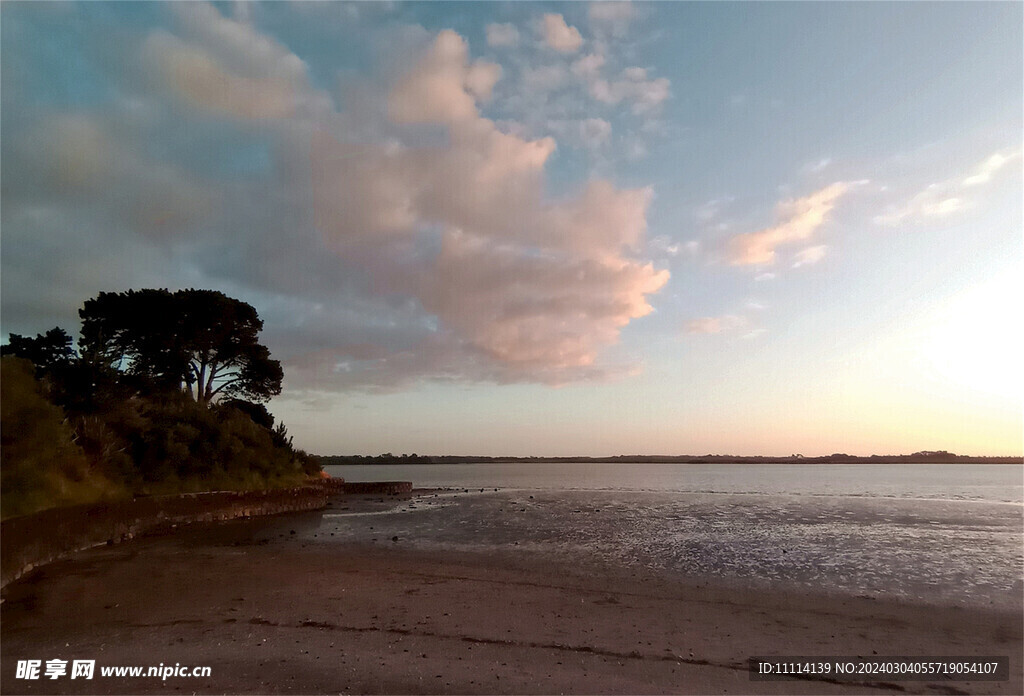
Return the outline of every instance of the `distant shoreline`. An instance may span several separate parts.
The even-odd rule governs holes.
[[[812,457],[806,457],[798,455],[785,457],[716,455],[620,455],[605,457],[504,457],[448,455],[381,455],[377,456],[361,455],[314,455],[321,466],[348,465],[420,465],[443,464],[510,463],[614,463],[625,464],[648,463],[726,464],[891,464],[896,463],[923,464],[997,464],[1024,465],[1024,456],[977,456],[959,455],[942,452],[928,452],[905,455],[881,455],[859,456],[840,454]]]

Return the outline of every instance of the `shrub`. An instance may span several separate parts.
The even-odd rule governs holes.
[[[4,518],[20,515],[55,506],[87,502],[126,494],[124,488],[109,479],[91,465],[82,448],[76,444],[74,433],[61,409],[44,398],[41,385],[35,378],[33,364],[21,358],[5,357],[0,360],[0,421],[3,425],[0,441],[0,513]]]

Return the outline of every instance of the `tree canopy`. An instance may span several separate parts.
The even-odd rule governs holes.
[[[277,423],[262,402],[281,392],[282,368],[258,339],[263,324],[253,306],[211,290],[148,289],[101,294],[85,302],[80,312],[82,327],[76,352],[71,336],[59,327],[33,337],[11,334],[9,343],[0,348],[3,436],[0,451],[0,475],[3,479],[2,514],[5,518],[59,505],[90,502],[141,493],[150,494],[217,489],[246,489],[296,485],[321,471],[315,459],[293,445],[284,423]]]
[[[47,370],[59,365],[69,363],[75,356],[75,352],[72,346],[72,337],[65,331],[59,327],[55,327],[44,334],[39,334],[34,338],[11,333],[9,343],[0,348],[0,353],[29,360],[40,370]]]
[[[85,302],[79,313],[82,323],[80,349],[84,359],[115,368],[163,387],[180,387],[203,405],[219,396],[239,398],[260,402],[280,393],[283,373],[280,363],[270,358],[269,350],[257,340],[263,324],[253,306],[217,291],[188,289],[174,292],[157,288],[117,293],[103,293]]]

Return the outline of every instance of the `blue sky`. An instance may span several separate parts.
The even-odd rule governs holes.
[[[265,320],[264,339],[286,370],[285,392],[270,405],[303,447],[319,453],[569,454],[906,452],[930,448],[981,454],[1021,453],[1023,379],[1016,351],[1022,340],[1022,7],[1014,3],[7,3],[1,5],[2,331],[33,334],[58,325],[77,332],[77,307],[98,292],[144,287],[211,287],[252,303]]]

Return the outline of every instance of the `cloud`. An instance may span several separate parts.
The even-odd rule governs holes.
[[[153,160],[143,154],[143,143],[134,140],[128,132],[120,132],[100,118],[82,114],[65,114],[44,119],[21,135],[14,150],[14,158],[8,162],[22,177],[31,178],[40,189],[60,192],[63,199],[76,205],[117,218],[144,234],[154,236],[171,234],[204,213],[215,202],[207,182],[200,182],[178,167]]]
[[[659,235],[649,240],[648,247],[653,251],[660,254],[672,257],[676,256],[682,251],[682,245],[673,241],[666,235]]]
[[[989,182],[996,173],[1006,164],[1013,160],[1019,153],[1009,155],[1005,155],[1001,153],[994,153],[977,167],[974,173],[963,180],[962,184],[965,188],[984,184]]]
[[[523,90],[528,93],[535,94],[551,92],[565,85],[570,77],[562,65],[543,65],[535,67],[527,67],[523,69],[521,78]]]
[[[850,189],[850,183],[838,182],[800,199],[791,199],[778,204],[776,212],[780,222],[774,226],[750,233],[741,234],[732,238],[729,243],[730,260],[733,265],[756,265],[769,264],[774,261],[776,247],[808,239],[821,227],[839,199]]]
[[[542,23],[542,34],[546,45],[555,50],[564,53],[573,53],[579,50],[583,41],[580,32],[574,27],[568,25],[561,14],[548,13],[543,16]]]
[[[605,57],[600,54],[587,54],[573,62],[571,66],[571,70],[574,75],[586,78],[597,78],[600,74],[600,70],[605,63]]]
[[[717,334],[733,330],[746,324],[745,318],[737,315],[725,315],[720,317],[704,317],[692,320],[687,323],[685,329],[687,334]]]
[[[611,135],[612,127],[608,121],[598,118],[589,118],[580,123],[580,135],[585,145],[593,149],[598,147],[607,142]]]
[[[607,121],[600,118],[586,118],[579,120],[568,119],[548,121],[546,125],[551,132],[556,134],[561,142],[567,142],[573,146],[586,148],[592,150],[598,150],[607,144],[611,136],[613,126]]]
[[[1001,152],[994,153],[976,166],[971,174],[964,177],[957,177],[931,184],[901,204],[892,205],[883,213],[874,218],[876,224],[891,226],[903,224],[922,224],[931,220],[944,218],[964,211],[973,206],[978,193],[977,189],[991,182],[997,173],[1009,162],[1020,157],[1020,150],[1007,153]]]
[[[817,161],[808,163],[803,166],[802,169],[805,173],[819,173],[828,167],[831,163],[831,158],[825,157]]]
[[[519,43],[519,33],[516,27],[511,24],[501,24],[493,23],[487,25],[485,29],[486,33],[486,39],[488,46],[495,47],[516,47]]]
[[[626,68],[622,74],[622,79],[609,81],[603,78],[594,79],[590,83],[590,94],[595,100],[608,104],[617,104],[623,101],[631,102],[632,113],[639,115],[654,111],[658,107],[670,96],[670,81],[664,77],[648,80],[644,68]]]
[[[668,274],[628,255],[642,242],[651,193],[648,189],[618,190],[606,181],[591,181],[577,196],[551,202],[544,197],[542,171],[555,145],[551,139],[531,140],[500,131],[493,122],[480,116],[463,78],[469,65],[464,42],[443,31],[419,62],[399,82],[389,102],[396,118],[448,126],[450,144],[448,148],[406,146],[390,148],[347,143],[327,132],[318,132],[314,146],[314,197],[317,226],[341,258],[355,259],[371,273],[381,292],[407,295],[440,322],[431,343],[474,355],[474,366],[486,362],[501,379],[531,379],[554,383],[581,374],[595,375],[600,348],[616,341],[622,326],[652,310],[646,298],[667,283]],[[581,137],[603,138],[611,128],[606,122],[594,119],[581,123]],[[424,85],[446,99],[432,103],[425,95]]]
[[[588,8],[588,17],[591,27],[598,33],[607,33],[620,38],[626,34],[635,15],[635,8],[631,2],[620,2],[611,0],[591,2]]]
[[[814,264],[823,259],[826,254],[827,246],[823,245],[818,245],[805,248],[794,255],[794,259],[793,268],[797,268],[806,265]]]
[[[928,219],[945,217],[951,214],[962,211],[966,206],[965,200],[954,194],[954,189],[948,185],[932,184],[899,207],[892,208],[886,213],[876,216],[874,220],[878,224],[892,226],[905,222],[920,223]]]
[[[305,63],[247,23],[220,16],[215,7],[191,5],[173,8],[178,26],[142,36],[120,62],[139,64],[153,79],[142,85],[111,76],[120,98],[108,107],[28,119],[25,105],[5,106],[3,315],[9,329],[23,333],[48,329],[54,316],[73,331],[77,305],[100,291],[150,286],[215,288],[255,304],[265,320],[267,346],[284,362],[290,390],[398,389],[421,380],[558,383],[605,379],[633,373],[635,365],[610,361],[609,349],[627,324],[652,312],[651,300],[670,278],[645,255],[650,188],[620,188],[598,177],[549,196],[544,181],[556,141],[503,126],[480,115],[483,100],[500,97],[500,67],[472,58],[464,38],[444,30],[370,81],[343,112],[325,92],[312,86]],[[608,120],[588,114],[567,120],[581,143],[601,148],[611,139]],[[182,74],[192,64],[201,76]]]
[[[482,94],[488,94],[500,75],[500,67],[483,61],[468,64],[468,46],[464,39],[452,30],[441,31],[416,67],[403,78],[388,98],[388,114],[398,123],[449,123],[474,119],[478,114],[476,99]]]
[[[224,17],[208,3],[196,2],[170,5],[187,39],[161,30],[152,32],[142,45],[141,61],[146,71],[195,106],[240,119],[284,119],[295,116],[316,116],[326,114],[331,108],[331,100],[324,92],[312,88],[308,80],[306,63],[278,42],[256,31],[249,23]]]
[[[697,219],[703,222],[708,222],[719,216],[723,207],[732,202],[734,198],[730,196],[724,196],[707,201],[695,209],[694,214]]]
[[[776,274],[769,272],[761,273],[754,277],[755,282],[761,282],[773,280],[776,278]]]

